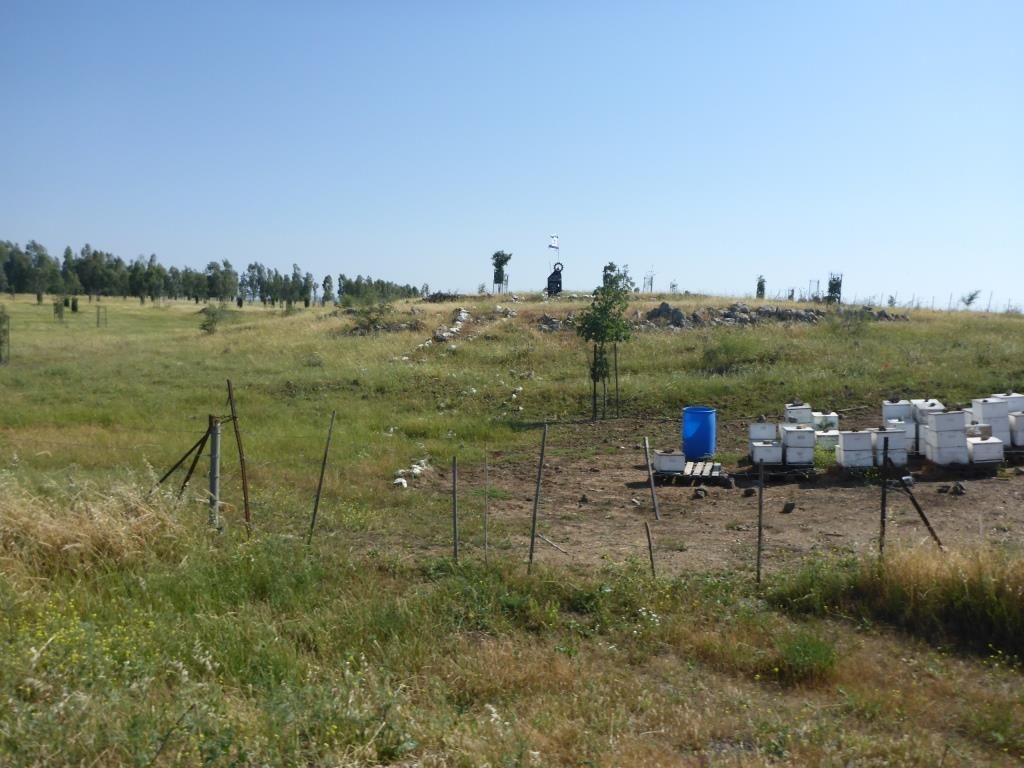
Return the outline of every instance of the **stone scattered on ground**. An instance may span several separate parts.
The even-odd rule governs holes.
[[[780,307],[769,305],[751,307],[744,303],[735,303],[726,307],[704,307],[688,313],[663,301],[659,306],[642,316],[637,311],[634,323],[634,327],[669,327],[682,328],[730,325],[746,326],[766,322],[794,322],[816,324],[831,314],[824,309]],[[832,313],[845,317],[878,321],[909,321],[909,316],[892,313],[885,309],[878,310],[868,307],[857,309],[840,309]]]

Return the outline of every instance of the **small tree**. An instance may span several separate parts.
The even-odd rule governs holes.
[[[502,251],[497,251],[491,257],[493,268],[493,283],[496,287],[496,292],[500,293],[507,280],[505,268],[508,263],[512,258],[512,254]]]
[[[759,275],[757,279],[756,286],[756,298],[760,300],[764,300],[765,296],[766,281],[763,275]]]
[[[974,290],[961,297],[960,301],[966,308],[970,308],[975,302],[980,295],[981,291],[979,290]]]
[[[828,282],[828,291],[825,300],[828,305],[841,304],[843,274],[830,274]]]
[[[609,370],[607,355],[607,345],[614,345],[616,378],[616,391],[618,390],[617,371],[617,343],[630,339],[631,329],[624,316],[634,284],[629,276],[627,267],[619,268],[611,262],[604,267],[601,285],[593,291],[592,304],[581,313],[577,326],[577,334],[593,345],[593,355],[590,364],[590,374],[592,382],[592,418],[597,419],[597,386],[600,381],[603,387],[603,404],[602,413],[606,413]],[[615,403],[618,407],[618,396]]]

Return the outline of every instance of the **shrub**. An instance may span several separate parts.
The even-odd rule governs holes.
[[[200,329],[204,332],[210,334],[215,333],[226,312],[222,306],[209,305],[201,311],[203,318],[200,324]]]

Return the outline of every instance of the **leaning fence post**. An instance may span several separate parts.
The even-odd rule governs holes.
[[[654,477],[649,455],[649,444],[648,439],[645,435],[644,442],[645,462],[648,474],[650,491],[656,520],[661,520],[658,500],[656,492]]]
[[[223,529],[220,514],[220,448],[221,426],[220,421],[215,415],[209,415],[210,453],[209,498],[209,524],[218,530]]]
[[[534,556],[536,538],[538,510],[541,491],[542,476],[547,436],[548,434],[548,426],[546,422],[543,427],[542,440],[538,468],[535,493],[532,514],[530,543],[528,565],[528,574],[531,573]]]
[[[307,545],[311,544],[312,537],[317,517],[318,508],[319,506],[324,478],[335,420],[336,415],[336,411],[332,410],[328,433],[323,457],[319,479],[307,539]]]
[[[233,427],[239,454],[243,499],[244,518],[247,531],[251,532],[252,525],[249,501],[249,490],[245,457],[233,389],[230,379],[227,379],[227,385],[228,395]]]

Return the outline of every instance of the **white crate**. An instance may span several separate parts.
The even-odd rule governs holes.
[[[835,448],[835,455],[837,464],[842,467],[849,468],[869,468],[873,466],[873,453],[870,449],[864,450],[846,450],[840,445]]]
[[[898,467],[905,467],[908,462],[908,454],[906,450],[890,450],[885,456],[891,460],[894,465]],[[875,466],[883,467],[883,452],[879,451],[874,453],[874,460]]]
[[[871,452],[872,446],[871,433],[866,431],[840,431],[839,442],[839,447],[846,451],[866,451]]]
[[[988,438],[967,438],[967,446],[970,463],[1002,462],[1004,457],[1004,445],[1003,441],[993,437]]]
[[[756,441],[751,443],[751,459],[755,466],[760,463],[769,464],[782,464],[783,458],[783,448],[781,442],[777,441]]]
[[[963,430],[966,425],[965,417],[963,411],[947,411],[943,412],[932,412],[928,414],[927,423],[930,429],[934,431]]]
[[[776,439],[777,433],[778,425],[774,423],[760,422],[754,422],[749,425],[748,433],[750,441],[770,441]]]
[[[922,430],[925,437],[925,443],[931,447],[941,449],[966,447],[966,427],[962,427],[958,430],[950,430],[938,431],[928,428]]]
[[[812,409],[810,405],[804,404],[797,404],[787,403],[784,409],[784,421],[788,423],[803,424],[813,424]]]
[[[815,444],[817,448],[832,450],[839,444],[839,430],[826,430],[824,431],[816,431],[815,436]]]
[[[669,450],[665,451],[655,450],[653,465],[654,470],[658,472],[682,472],[685,466],[685,456],[681,451]]]
[[[787,465],[811,465],[814,461],[814,447],[802,447],[784,446],[784,463]]]
[[[1006,401],[1008,406],[1008,412],[1012,413],[1024,411],[1024,394],[1013,392],[1007,393],[997,393],[990,396],[994,399],[1001,399]]]
[[[837,413],[833,412],[828,413],[818,412],[812,412],[813,421],[816,429],[825,431],[833,429],[838,429],[839,425],[839,417]]]
[[[992,423],[992,419],[1008,418],[1009,409],[1007,400],[994,398],[973,399],[971,409],[976,420],[983,423]]]
[[[784,424],[779,427],[780,435],[783,445],[787,447],[808,447],[813,448],[815,441],[815,432],[812,426],[804,424]]]
[[[899,400],[895,401],[887,400],[882,403],[882,415],[884,420],[892,420],[896,419],[904,421],[913,420],[914,410],[912,403],[908,400]]]

